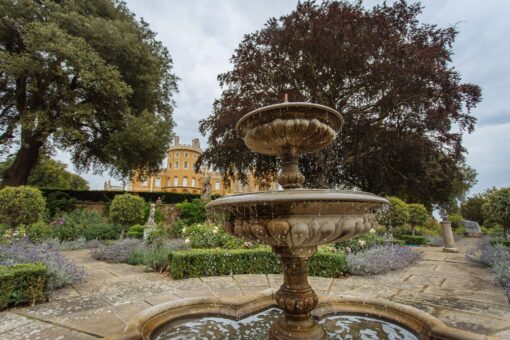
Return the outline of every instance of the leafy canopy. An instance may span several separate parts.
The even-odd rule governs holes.
[[[43,148],[57,147],[69,151],[76,168],[98,172],[106,170],[119,177],[131,176],[133,169],[138,169],[142,174],[157,171],[171,139],[173,101],[172,96],[177,89],[177,78],[172,72],[172,60],[166,48],[156,39],[156,35],[143,20],[137,20],[121,0],[68,0],[62,1],[0,0],[0,61],[0,152],[7,153],[18,145],[14,163],[4,174],[4,185],[17,185],[25,183]]]
[[[124,226],[128,225],[132,225],[138,223],[142,223],[145,215],[145,204],[144,199],[136,195],[126,194],[116,195],[112,201],[110,207],[110,218],[115,222],[120,224]]]
[[[85,179],[78,175],[67,171],[67,164],[57,160],[51,159],[50,157],[43,154],[40,157],[36,165],[33,169],[28,179],[27,184],[31,186],[42,188],[68,189],[73,190],[89,190],[88,182]],[[0,176],[2,176],[3,172],[11,166],[14,160],[13,158],[10,158],[4,162],[0,163]]]
[[[461,82],[460,74],[451,66],[452,48],[457,32],[454,27],[439,28],[435,25],[419,24],[420,4],[408,4],[402,0],[365,9],[360,2],[326,1],[319,4],[313,1],[300,2],[294,11],[278,19],[270,18],[263,28],[244,37],[231,59],[233,69],[218,76],[223,92],[215,102],[212,115],[200,122],[200,131],[208,136],[209,146],[196,166],[212,162],[227,177],[245,177],[248,170],[260,178],[275,174],[279,167],[276,159],[250,152],[234,131],[235,124],[246,113],[262,106],[281,102],[287,92],[290,101],[305,101],[323,104],[336,109],[345,117],[344,129],[330,147],[319,152],[300,157],[300,169],[306,177],[308,187],[354,187],[381,194],[394,195],[410,201],[422,202],[429,207],[435,204],[448,204],[473,184],[475,172],[464,164],[463,132],[472,132],[476,120],[469,112],[481,99],[481,91],[478,85]]]
[[[398,227],[403,225],[409,222],[410,214],[408,205],[400,199],[396,197],[390,196],[384,197],[389,201],[389,205],[383,209],[378,213],[378,222],[388,227]]]
[[[486,213],[489,217],[498,222],[502,224],[504,228],[504,234],[506,239],[510,239],[509,231],[510,229],[510,186],[505,188],[501,188],[493,191],[488,194],[488,202],[486,208]]]
[[[428,212],[426,208],[423,204],[419,204],[416,203],[412,204],[408,204],[409,214],[409,218],[408,223],[412,225],[413,226],[424,226],[427,222],[429,216]]]

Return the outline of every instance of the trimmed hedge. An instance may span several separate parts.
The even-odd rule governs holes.
[[[47,269],[44,264],[18,264],[10,266],[0,266],[0,310],[10,305],[33,304],[46,301],[46,277]]]
[[[426,245],[428,242],[428,238],[425,236],[402,235],[401,235],[399,238],[404,241],[406,245]]]
[[[161,192],[132,192],[114,191],[92,190],[70,190],[58,189],[42,188],[41,191],[45,197],[58,192],[62,193],[74,199],[78,202],[110,202],[117,195],[128,193],[142,197],[147,202],[155,202],[158,198],[161,198],[162,203],[173,204],[185,201],[191,201],[200,197],[200,195],[195,194],[183,193]]]
[[[281,269],[280,262],[276,254],[272,253],[270,249],[266,248],[258,248],[256,249],[235,249],[231,250],[217,249],[198,249],[186,251],[178,251],[170,253],[169,258],[169,273],[173,279],[181,279],[206,276],[215,276],[237,274],[272,274],[281,273]],[[347,272],[347,263],[345,254],[335,253],[318,253],[310,259],[310,275],[314,276],[337,277]]]

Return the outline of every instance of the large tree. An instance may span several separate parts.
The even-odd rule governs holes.
[[[234,69],[218,76],[223,91],[221,97],[215,101],[213,113],[200,123],[201,133],[208,134],[209,146],[197,164],[212,163],[228,177],[244,176],[249,169],[260,177],[276,173],[278,165],[274,159],[250,152],[235,133],[234,127],[239,118],[250,111],[265,105],[281,102],[286,92],[290,101],[309,101],[333,107],[344,116],[345,126],[333,144],[323,151],[300,158],[300,168],[306,177],[305,185],[311,187],[355,187],[381,194],[395,195],[410,201],[423,202],[429,207],[434,204],[449,204],[474,172],[464,164],[465,149],[462,145],[462,132],[474,130],[475,119],[469,112],[481,100],[481,90],[477,85],[462,83],[458,72],[451,66],[452,46],[457,33],[454,27],[443,28],[417,22],[422,6],[399,1],[366,9],[359,3],[328,1],[318,4],[312,2],[299,3],[293,12],[279,19],[271,18],[262,29],[244,37],[231,59]]]
[[[172,60],[166,48],[160,43],[144,21],[138,21],[121,0],[0,0],[0,151],[5,154],[16,150],[14,161],[3,177],[3,185],[24,185],[44,148],[57,147],[69,151],[76,168],[98,172],[108,170],[119,177],[132,176],[132,169],[139,169],[141,174],[156,172],[171,140],[173,100],[172,95],[176,90],[176,77],[172,72]]]
[[[68,189],[75,190],[87,190],[89,187],[87,180],[78,175],[67,170],[67,164],[57,160],[55,160],[45,154],[41,154],[27,181],[27,185],[42,188]],[[4,172],[11,167],[14,161],[14,157],[0,163],[0,177],[2,177]]]

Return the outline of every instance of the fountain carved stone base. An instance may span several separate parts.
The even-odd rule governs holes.
[[[273,249],[280,257],[284,278],[284,282],[276,294],[275,297],[276,302],[285,312],[284,316],[277,320],[269,332],[269,339],[279,340],[302,339],[327,339],[326,334],[322,327],[315,321],[311,317],[310,312],[318,305],[318,297],[308,282],[308,260],[316,251],[317,247],[292,248],[275,246]]]

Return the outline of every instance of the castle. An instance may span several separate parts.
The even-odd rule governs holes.
[[[264,188],[258,183],[253,176],[249,175],[247,184],[244,184],[237,180],[230,183],[230,185],[225,185],[221,174],[211,169],[201,169],[200,173],[195,172],[195,165],[202,151],[200,146],[200,142],[198,138],[193,139],[191,145],[181,144],[178,136],[176,136],[167,153],[166,168],[162,169],[158,174],[145,178],[136,178],[132,179],[127,188],[128,191],[139,192],[168,192],[200,194],[206,177],[210,178],[211,193],[214,195],[223,195],[261,191],[261,189],[268,190],[277,190],[277,184],[273,183],[268,184],[263,183]],[[109,181],[105,183],[104,190],[123,190],[122,187],[112,186]]]

